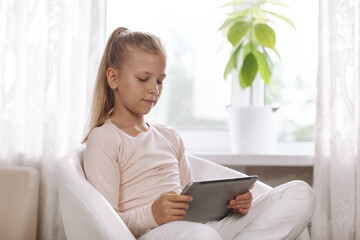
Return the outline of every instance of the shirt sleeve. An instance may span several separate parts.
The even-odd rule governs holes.
[[[84,158],[84,169],[87,180],[106,198],[115,210],[119,211],[118,203],[119,199],[120,174],[118,164],[118,155],[119,143],[111,134],[99,129],[94,129],[87,140]]]
[[[126,212],[118,212],[120,216],[133,234],[136,238],[143,234],[148,230],[157,227],[158,225],[155,220],[152,213],[152,203],[150,204],[136,209],[132,211]]]
[[[190,164],[186,154],[185,147],[183,141],[179,135],[179,153],[178,157],[179,163],[179,167],[180,183],[183,188],[190,182],[193,181],[193,176]]]
[[[137,237],[144,233],[150,229],[158,226],[152,215],[152,204],[141,207],[128,212],[120,212],[118,204],[119,200],[120,174],[119,165],[118,163],[119,151],[121,147],[121,142],[117,139],[109,132],[102,131],[101,129],[94,129],[87,140],[84,161],[84,168],[86,177],[89,182],[105,197],[120,216],[134,236]]]

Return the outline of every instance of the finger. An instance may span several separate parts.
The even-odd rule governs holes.
[[[252,195],[250,191],[247,192],[240,195],[236,196],[235,200],[239,201],[241,200],[252,199]]]
[[[232,200],[228,203],[231,205],[241,204],[250,203],[252,202],[252,199],[245,199],[243,200],[238,200],[240,201],[234,200]]]
[[[244,202],[232,204],[228,204],[227,207],[230,208],[234,209],[241,208],[250,208],[251,204],[251,201],[244,201]]]
[[[182,209],[173,209],[170,211],[170,215],[173,216],[184,216],[186,214],[186,210]]]
[[[240,209],[242,208],[238,209],[239,213],[243,214],[247,214],[249,211],[249,209]]]
[[[246,214],[249,212],[249,209],[233,209],[233,212],[237,213]]]
[[[172,202],[170,201],[168,206],[170,207],[168,208],[175,209],[182,209],[186,210],[189,209],[189,205],[187,203],[183,202]]]
[[[193,198],[191,196],[187,195],[182,195],[168,194],[170,195],[166,195],[166,196],[169,201],[178,202],[189,202],[193,200]]]
[[[250,202],[254,199],[251,197],[247,197],[249,198],[238,198],[231,200],[236,203],[236,202],[240,202],[249,201]]]
[[[238,201],[232,200],[227,204],[231,206],[242,205],[251,204],[252,202],[252,200],[250,199],[246,199],[248,200],[244,200]]]
[[[249,209],[251,205],[252,204],[248,204],[244,205],[240,205],[232,206],[228,205],[227,207],[230,209],[241,209],[241,208],[245,209]]]

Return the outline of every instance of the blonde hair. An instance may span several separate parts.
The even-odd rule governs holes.
[[[166,54],[160,39],[152,34],[144,32],[132,31],[123,27],[119,27],[113,31],[108,40],[98,70],[94,91],[90,116],[89,130],[82,143],[86,142],[91,132],[94,128],[102,126],[112,115],[114,104],[114,95],[113,91],[109,86],[107,81],[106,70],[110,67],[121,71],[122,67],[126,61],[127,57],[130,53],[130,50],[138,49],[147,52],[159,55],[166,55]]]

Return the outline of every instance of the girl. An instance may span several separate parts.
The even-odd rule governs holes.
[[[141,239],[295,239],[304,229],[311,218],[315,203],[313,191],[306,183],[298,181],[288,183],[278,187],[257,198],[254,202],[250,191],[231,200],[228,205],[234,212],[222,220],[205,224],[181,221],[188,208],[188,202],[192,201],[192,197],[178,194],[192,179],[192,174],[181,137],[174,129],[158,124],[151,124],[144,121],[144,115],[148,114],[157,103],[161,95],[165,77],[166,53],[159,39],[152,34],[132,31],[125,28],[118,28],[111,35],[108,41],[99,67],[93,100],[89,132],[85,138],[86,146],[84,161],[84,168],[88,181],[103,194],[127,225],[134,236]]]

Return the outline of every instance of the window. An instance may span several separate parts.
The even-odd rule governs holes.
[[[282,15],[287,16],[293,20],[297,30],[293,30],[286,24],[275,26],[275,30],[277,33],[277,42],[276,46],[281,56],[281,60],[276,63],[275,71],[270,84],[266,89],[265,98],[266,104],[279,104],[280,107],[277,114],[279,129],[278,138],[279,142],[312,142],[314,138],[315,110],[316,110],[316,84],[318,55],[317,42],[317,22],[318,8],[317,1],[309,0],[304,0],[300,1],[287,1],[286,3],[290,5],[290,8],[277,8],[276,12],[283,11]]]
[[[181,130],[191,131],[196,130],[219,131],[227,132],[227,116],[226,107],[230,102],[230,81],[224,82],[223,73],[231,49],[229,45],[217,30],[221,26],[230,8],[218,8],[229,1],[184,0],[175,2],[163,0],[152,0],[126,1],[107,0],[107,37],[116,27],[123,26],[136,30],[148,31],[160,37],[165,44],[168,56],[167,77],[165,81],[163,95],[159,104],[149,116],[150,121],[163,123]],[[266,104],[279,104],[280,108],[277,113],[279,122],[279,141],[313,141],[313,133],[315,117],[315,95],[317,60],[317,10],[316,1],[306,0],[302,1],[285,1],[291,7],[284,9],[284,15],[292,19],[298,30],[293,30],[285,24],[277,26],[277,47],[283,60],[276,64],[277,67],[270,85],[265,88],[265,98]]]
[[[148,31],[158,36],[163,40],[168,54],[167,77],[164,83],[164,89],[162,98],[159,103],[149,116],[152,121],[165,123],[178,129],[227,129],[227,118],[226,105],[228,105],[229,99],[225,81],[223,79],[223,72],[227,56],[231,50],[230,46],[222,46],[225,42],[221,35],[217,30],[221,25],[227,9],[218,8],[227,1],[186,0],[174,2],[165,0],[143,1],[117,1],[107,0],[107,37],[117,26],[124,26],[136,30]]]

